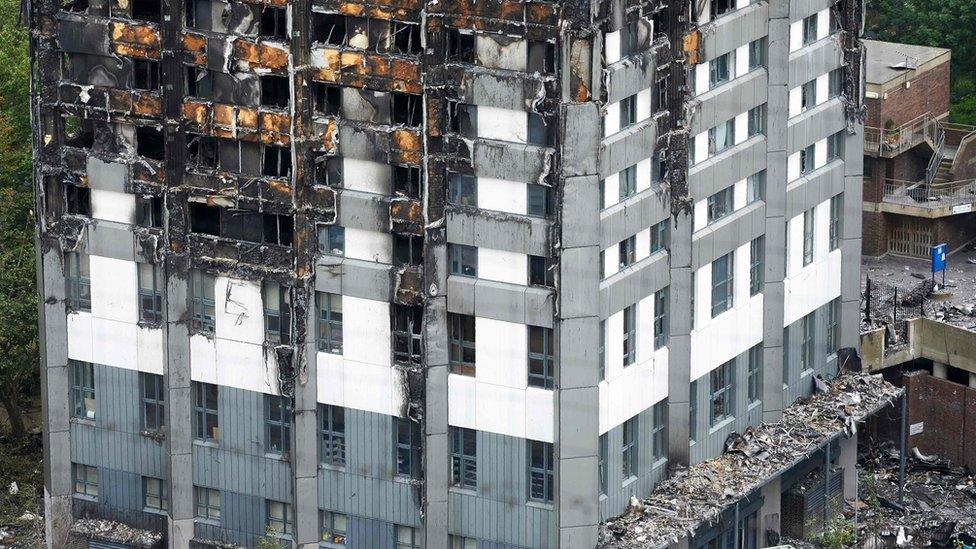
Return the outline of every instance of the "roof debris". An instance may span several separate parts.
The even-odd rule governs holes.
[[[607,549],[626,548],[656,548],[665,546],[693,533],[699,526],[717,520],[724,511],[736,502],[787,470],[843,433],[850,437],[856,430],[856,424],[899,398],[904,391],[887,382],[879,375],[848,373],[828,381],[818,381],[816,393],[784,409],[781,422],[747,429],[745,433],[729,437],[724,455],[678,471],[670,478],[657,486],[646,500],[639,501],[634,498],[625,514],[601,524],[599,535],[599,547]]]
[[[159,532],[134,528],[119,522],[97,519],[78,519],[71,525],[70,534],[87,538],[91,538],[110,542],[126,544],[136,548],[153,548],[162,546],[163,535]]]

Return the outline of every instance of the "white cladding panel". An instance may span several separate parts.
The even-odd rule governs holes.
[[[95,189],[91,189],[91,198],[92,218],[130,224],[135,224],[135,195],[127,193]]]
[[[527,256],[523,254],[501,250],[485,248],[478,248],[478,278],[523,285],[527,284]]]
[[[507,109],[478,105],[477,110],[477,131],[479,137],[523,144],[527,142],[527,115],[525,111]]]

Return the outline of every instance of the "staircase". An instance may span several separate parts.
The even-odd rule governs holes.
[[[944,156],[938,164],[935,171],[931,184],[936,185],[952,182],[951,170],[953,162],[953,159],[948,156]]]

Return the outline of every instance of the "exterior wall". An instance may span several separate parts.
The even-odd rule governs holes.
[[[811,313],[813,321],[813,333],[811,357],[814,361],[808,368],[801,370],[800,358],[802,337],[802,321],[798,321],[791,324],[784,330],[784,357],[783,372],[785,376],[784,381],[784,403],[788,405],[793,403],[796,399],[808,395],[813,392],[813,378],[818,375],[826,378],[836,372],[836,349],[831,348],[826,338],[828,318],[827,306],[822,306]]]
[[[946,380],[936,378],[922,370],[905,374],[903,378],[908,400],[908,423],[917,434],[908,436],[907,443],[910,447],[917,447],[922,453],[938,455],[958,464],[971,468],[976,465],[976,423],[972,420],[976,412],[976,388],[968,387]],[[941,428],[951,424],[952,428]],[[965,428],[959,429],[959,424]]]
[[[667,457],[654,459],[655,450],[651,434],[653,426],[653,409],[647,409],[636,416],[638,438],[637,442],[638,462],[637,474],[635,478],[627,479],[622,478],[623,465],[622,460],[623,428],[620,424],[604,434],[608,451],[606,464],[607,472],[607,494],[600,494],[600,521],[607,520],[623,513],[629,504],[631,496],[639,497],[650,492],[657,483],[665,478],[667,473]],[[664,435],[661,440],[666,441],[668,437]]]
[[[866,126],[884,128],[888,120],[892,120],[895,128],[925,113],[930,113],[937,118],[949,114],[950,62],[946,62],[920,74],[914,74],[915,70],[908,72],[906,81],[911,82],[908,88],[903,84],[888,92],[884,98],[869,98],[864,101],[869,112],[865,122]]]

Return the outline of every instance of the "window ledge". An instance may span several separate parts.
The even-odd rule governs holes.
[[[329,463],[323,462],[318,462],[318,468],[322,470],[327,470],[339,472],[346,472],[346,467],[341,465],[337,465]]]
[[[637,481],[640,478],[636,475],[632,475],[623,481],[621,485],[622,488],[625,488]]]
[[[96,426],[96,420],[94,419],[75,417],[71,417],[69,422],[80,424],[78,425]]]
[[[718,423],[712,426],[709,431],[710,435],[726,427],[731,424],[736,420],[735,416],[729,416]]]
[[[143,507],[142,510],[143,512],[162,516],[168,516],[168,511],[166,510],[154,508],[147,507]]]
[[[472,496],[477,496],[477,490],[469,488],[465,488],[457,486],[449,486],[449,492]]]
[[[219,447],[219,443],[215,441],[203,440],[197,439],[192,440],[193,445],[203,447],[218,449]]]
[[[99,501],[97,496],[92,496],[84,494],[74,493],[72,495],[73,498],[86,501],[97,503]]]
[[[754,401],[749,403],[746,410],[750,411],[762,405],[762,399],[758,399]]]
[[[217,527],[221,527],[221,523],[220,520],[200,517],[195,517],[194,519],[197,524],[204,524],[213,526]]]
[[[526,507],[531,507],[546,510],[554,510],[554,505],[551,503],[542,502],[540,501],[530,500],[525,503]]]

